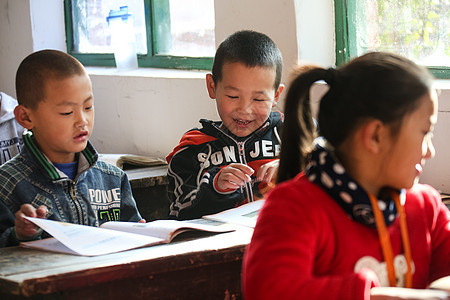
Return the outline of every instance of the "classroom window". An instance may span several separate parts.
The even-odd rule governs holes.
[[[386,51],[398,53],[411,59],[417,63],[428,67],[431,72],[438,78],[450,78],[450,0],[444,0],[335,0],[336,24],[336,64],[340,65],[352,58],[370,51]]]
[[[215,52],[215,39],[214,0],[71,0],[65,0],[65,9],[67,44],[68,52],[87,66],[115,66],[114,51],[111,42],[110,26],[107,20],[111,10],[117,11],[125,5],[134,29],[134,34],[139,67],[151,67],[210,70]]]

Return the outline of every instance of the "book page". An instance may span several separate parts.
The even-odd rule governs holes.
[[[208,219],[231,223],[242,225],[249,227],[254,228],[259,214],[260,209],[263,207],[265,200],[256,200],[258,201],[251,202],[238,207],[234,208],[215,214],[205,216],[202,218]]]
[[[447,300],[449,294],[444,291],[425,289],[417,289],[394,287],[375,287],[371,289],[371,294],[370,299],[373,300],[440,300],[438,299]]]
[[[60,253],[76,255],[81,255],[67,247],[56,239],[54,238],[47,238],[41,240],[26,242],[22,242],[21,245],[22,247],[43,250]]]
[[[103,223],[100,228],[105,228],[113,230],[121,231],[143,235],[147,235],[163,239],[168,242],[172,240],[177,235],[183,232],[195,230],[218,233],[233,231],[234,229],[222,222],[214,222],[216,221],[208,222],[207,220],[199,219],[196,219],[187,221],[167,220],[156,220],[151,222],[145,223],[121,222],[115,221]]]
[[[443,277],[432,282],[429,287],[431,289],[435,289],[447,291],[449,294],[450,292],[450,276],[445,276],[447,277]],[[449,296],[450,298],[450,293]]]
[[[29,220],[44,230],[65,246],[77,254],[87,256],[91,256],[107,254],[164,242],[161,238],[146,236],[130,233],[122,232],[101,228],[76,224],[60,222],[45,219],[26,217]],[[45,240],[39,240],[37,241],[21,243],[22,246],[27,247],[40,248],[40,244],[45,244],[46,250],[55,251],[61,251],[61,247],[53,249],[48,249],[49,242]]]

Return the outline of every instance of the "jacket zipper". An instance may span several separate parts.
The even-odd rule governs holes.
[[[233,138],[217,126],[214,124],[212,124],[216,129],[226,136],[235,143],[238,147],[238,151],[239,159],[241,163],[247,165],[245,158],[245,153],[244,148],[245,142],[252,138],[250,137],[246,140],[242,142],[238,142]],[[248,201],[252,202],[254,201],[252,187],[252,183],[250,182],[245,184],[245,188],[247,192]],[[259,131],[269,126],[269,122],[266,122],[264,126],[261,127],[258,131]]]
[[[238,146],[238,150],[240,161],[243,164],[247,165],[245,158],[245,153],[244,146],[246,141],[242,142],[238,142],[234,141],[236,142]],[[247,192],[248,200],[249,202],[253,202],[253,193],[251,185],[251,182],[247,182],[249,183],[245,183],[245,187]]]
[[[69,184],[69,189],[70,195],[75,205],[77,215],[79,223],[80,224],[84,224],[82,216],[83,216],[82,209],[80,204],[77,198],[77,195],[75,185],[75,181],[71,181]]]
[[[238,154],[240,163],[248,165],[247,164],[245,158],[244,145],[247,140],[246,140],[242,142],[238,142],[232,137],[225,132],[214,124],[212,125],[220,132],[224,135],[226,136],[237,145],[238,149]],[[245,183],[245,189],[247,193],[247,197],[249,202],[253,202],[253,196],[251,190],[251,185],[249,189],[249,184]],[[243,187],[240,187],[241,191],[243,190]]]

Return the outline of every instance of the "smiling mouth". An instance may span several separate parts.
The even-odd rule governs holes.
[[[247,125],[251,123],[252,121],[241,120],[239,119],[234,119],[234,122],[238,124],[239,125]]]

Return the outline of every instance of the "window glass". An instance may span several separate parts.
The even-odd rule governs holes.
[[[343,63],[349,59],[363,54],[370,51],[385,51],[397,53],[413,60],[417,63],[428,67],[433,74],[439,78],[450,78],[450,0],[335,0],[336,16],[336,60],[338,65]]]
[[[87,66],[116,66],[113,53],[118,48],[116,42],[113,46],[111,41],[124,40],[135,47],[131,37],[123,34],[123,26],[118,30],[114,29],[112,34],[112,27],[116,28],[117,22],[111,22],[110,14],[125,10],[127,29],[131,21],[132,25],[139,67],[153,67],[209,70],[212,66],[215,49],[215,33],[214,0],[64,0],[65,8],[67,43],[68,52]]]
[[[211,0],[169,0],[169,8],[170,20],[165,32],[158,31],[159,35],[156,39],[165,40],[164,43],[159,43],[155,53],[159,54],[178,56],[203,57],[213,57],[215,53],[215,44],[214,31],[215,27],[214,8],[214,2]],[[156,14],[157,23],[164,24],[161,14]],[[208,14],[204,12],[213,12]]]
[[[80,53],[112,53],[113,51],[111,44],[111,28],[107,19],[111,11],[119,11],[122,6],[126,6],[127,14],[127,22],[132,22],[135,36],[137,53],[143,54],[147,53],[146,31],[145,24],[144,4],[142,0],[130,0],[126,1],[120,0],[72,0],[72,10],[74,23],[73,30],[73,51]]]
[[[445,66],[450,67],[450,1],[434,0],[436,1],[400,0],[366,0],[364,6],[359,14],[360,18],[356,20],[357,28],[357,50],[358,55],[369,51],[377,50],[394,52],[413,59],[418,63],[429,66]]]

